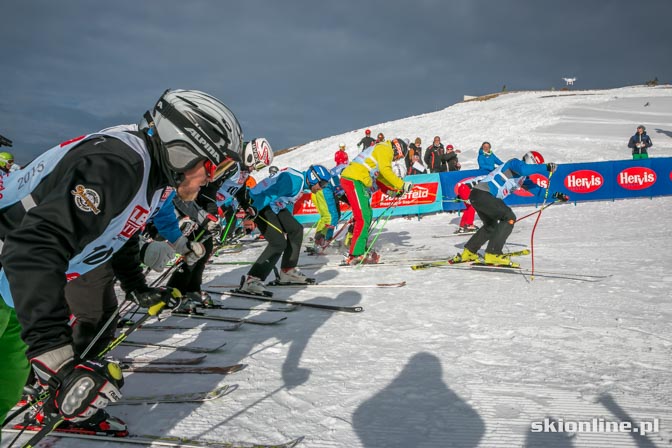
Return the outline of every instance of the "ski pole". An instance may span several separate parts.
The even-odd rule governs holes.
[[[156,316],[165,307],[166,303],[161,301],[148,308],[147,313],[130,327],[123,332],[96,356],[97,359],[100,359],[106,354],[115,348],[146,321],[151,317]],[[32,448],[62,423],[66,420],[62,417],[58,417],[55,421],[47,423],[44,427],[27,442],[22,448]],[[182,296],[175,288],[172,293],[176,299]],[[40,397],[43,402],[49,398],[50,394],[48,392]],[[98,337],[103,334],[100,331]],[[12,444],[17,439],[15,438]]]
[[[269,226],[278,231],[279,233],[284,234],[284,232],[279,228],[272,223],[267,220],[259,215],[256,215],[254,219],[256,220],[258,218],[262,220],[264,222]]]
[[[382,223],[378,231],[373,239],[370,244],[367,244],[367,248],[362,258],[357,266],[361,265],[368,255],[383,229],[388,221],[393,214],[389,213],[385,220]],[[378,222],[382,216],[393,209],[397,204],[401,196],[397,196],[392,202],[379,216],[377,220]],[[373,230],[378,227],[377,223]]]
[[[533,281],[534,279],[534,272],[535,268],[534,259],[534,236],[536,229],[538,223],[540,219],[542,211],[546,208],[546,203],[548,195],[550,189],[551,179],[554,172],[555,171],[551,171],[548,178],[548,185],[545,192],[544,200],[540,209],[538,212],[536,220],[532,230],[531,237],[530,247],[531,251],[531,271],[530,280]],[[550,202],[549,206],[553,204],[555,202]]]
[[[526,215],[520,218],[516,219],[516,223],[524,219],[539,213],[545,209],[558,202],[559,201],[553,201],[541,207],[540,209]]]

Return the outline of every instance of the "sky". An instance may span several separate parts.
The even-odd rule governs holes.
[[[137,122],[167,88],[199,89],[218,97],[236,113],[247,139],[265,136],[276,150],[397,119],[443,109],[469,95],[480,95],[500,91],[563,88],[563,77],[576,77],[575,89],[608,88],[639,84],[656,77],[664,84],[672,81],[671,36],[669,30],[672,2],[665,0],[524,1],[520,0],[341,0],[337,2],[252,0],[239,1],[193,0],[116,0],[110,3],[75,0],[5,0],[0,7],[2,22],[0,29],[0,134],[14,141],[15,160],[21,164],[62,141],[112,125]]]

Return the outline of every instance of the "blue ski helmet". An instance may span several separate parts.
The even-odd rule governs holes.
[[[314,185],[319,184],[322,188],[326,187],[332,177],[328,169],[321,165],[311,165],[305,173],[305,179],[306,183],[309,187],[313,187]]]

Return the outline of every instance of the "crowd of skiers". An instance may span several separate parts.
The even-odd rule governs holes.
[[[278,283],[305,284],[314,281],[297,269],[305,230],[293,215],[294,204],[308,191],[320,214],[314,240],[317,252],[336,241],[341,218],[340,202],[347,204],[353,216],[341,228],[346,229],[344,266],[379,262],[379,257],[370,245],[372,218],[371,194],[378,190],[397,200],[413,190],[410,174],[459,170],[458,150],[436,138],[423,152],[421,139],[386,138],[381,132],[374,140],[369,129],[358,144],[359,152],[351,161],[343,144],[339,145],[332,169],[314,163],[305,170],[272,167],[273,151],[266,138],[243,139],[243,131],[233,112],[217,98],[195,90],[167,90],[137,125],[117,126],[64,142],[43,153],[24,168],[31,176],[12,174],[13,155],[0,152],[1,185],[0,206],[0,262],[0,356],[5,370],[0,381],[0,420],[18,401],[31,370],[36,382],[49,393],[37,418],[44,422],[65,421],[60,426],[123,434],[127,425],[104,410],[108,403],[120,400],[123,376],[116,362],[104,357],[115,336],[118,303],[113,286],[118,279],[127,300],[154,313],[165,307],[187,311],[210,305],[212,299],[202,292],[202,277],[208,258],[219,245],[233,240],[244,229],[256,228],[268,244],[241,280],[239,292],[268,296],[266,280],[275,269]],[[483,258],[486,264],[517,267],[502,250],[517,218],[504,201],[512,191],[523,188],[541,197],[550,193],[529,180],[531,174],[552,174],[558,167],[534,150],[503,162],[493,153],[490,142],[482,142],[478,157],[478,167],[489,172],[460,186],[457,199],[467,206],[459,227],[463,233],[473,233],[461,252],[450,260],[455,263],[479,260],[478,250],[488,242]],[[163,288],[147,284],[143,266],[162,272],[177,255],[176,268]],[[645,153],[646,139],[639,132],[634,144],[639,154]],[[269,176],[256,183],[251,173],[268,167]],[[568,201],[567,195],[554,191],[550,200]],[[472,224],[476,213],[483,223],[479,229]]]

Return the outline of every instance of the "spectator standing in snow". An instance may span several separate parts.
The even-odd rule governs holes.
[[[446,152],[443,157],[443,159],[446,164],[449,171],[459,171],[461,167],[460,163],[459,163],[457,154],[462,152],[458,149],[454,149],[453,145],[449,144],[446,147]]]
[[[363,137],[357,145],[358,149],[361,151],[371,146],[375,143],[375,140],[371,137],[371,133],[370,129],[366,129],[365,132],[365,137]]]
[[[648,148],[652,147],[652,142],[650,138],[646,132],[646,127],[640,124],[637,128],[636,134],[631,137],[627,146],[632,149],[632,154],[633,160],[644,159],[648,159]]]
[[[420,137],[416,137],[413,144],[409,145],[409,154],[413,155],[417,153],[420,157],[421,161],[422,159],[422,141]],[[410,153],[410,150],[413,150],[413,153]]]
[[[484,170],[491,171],[503,163],[492,151],[490,142],[484,141],[479,150],[478,159],[478,163],[479,169]]]
[[[375,142],[377,144],[385,141],[385,137],[383,133],[379,133]]]
[[[420,174],[424,174],[428,171],[427,170],[421,161],[420,157],[421,156],[417,153],[412,156],[412,162],[409,168],[408,173],[410,175]]]
[[[446,165],[443,157],[445,154],[445,150],[443,145],[439,136],[435,136],[433,140],[433,144],[426,149],[424,159],[425,165],[431,173],[438,173],[447,171]]]
[[[340,142],[338,151],[336,151],[334,158],[334,159],[336,166],[346,164],[346,166],[349,162],[349,157],[346,151],[346,147],[345,143],[341,143]]]

